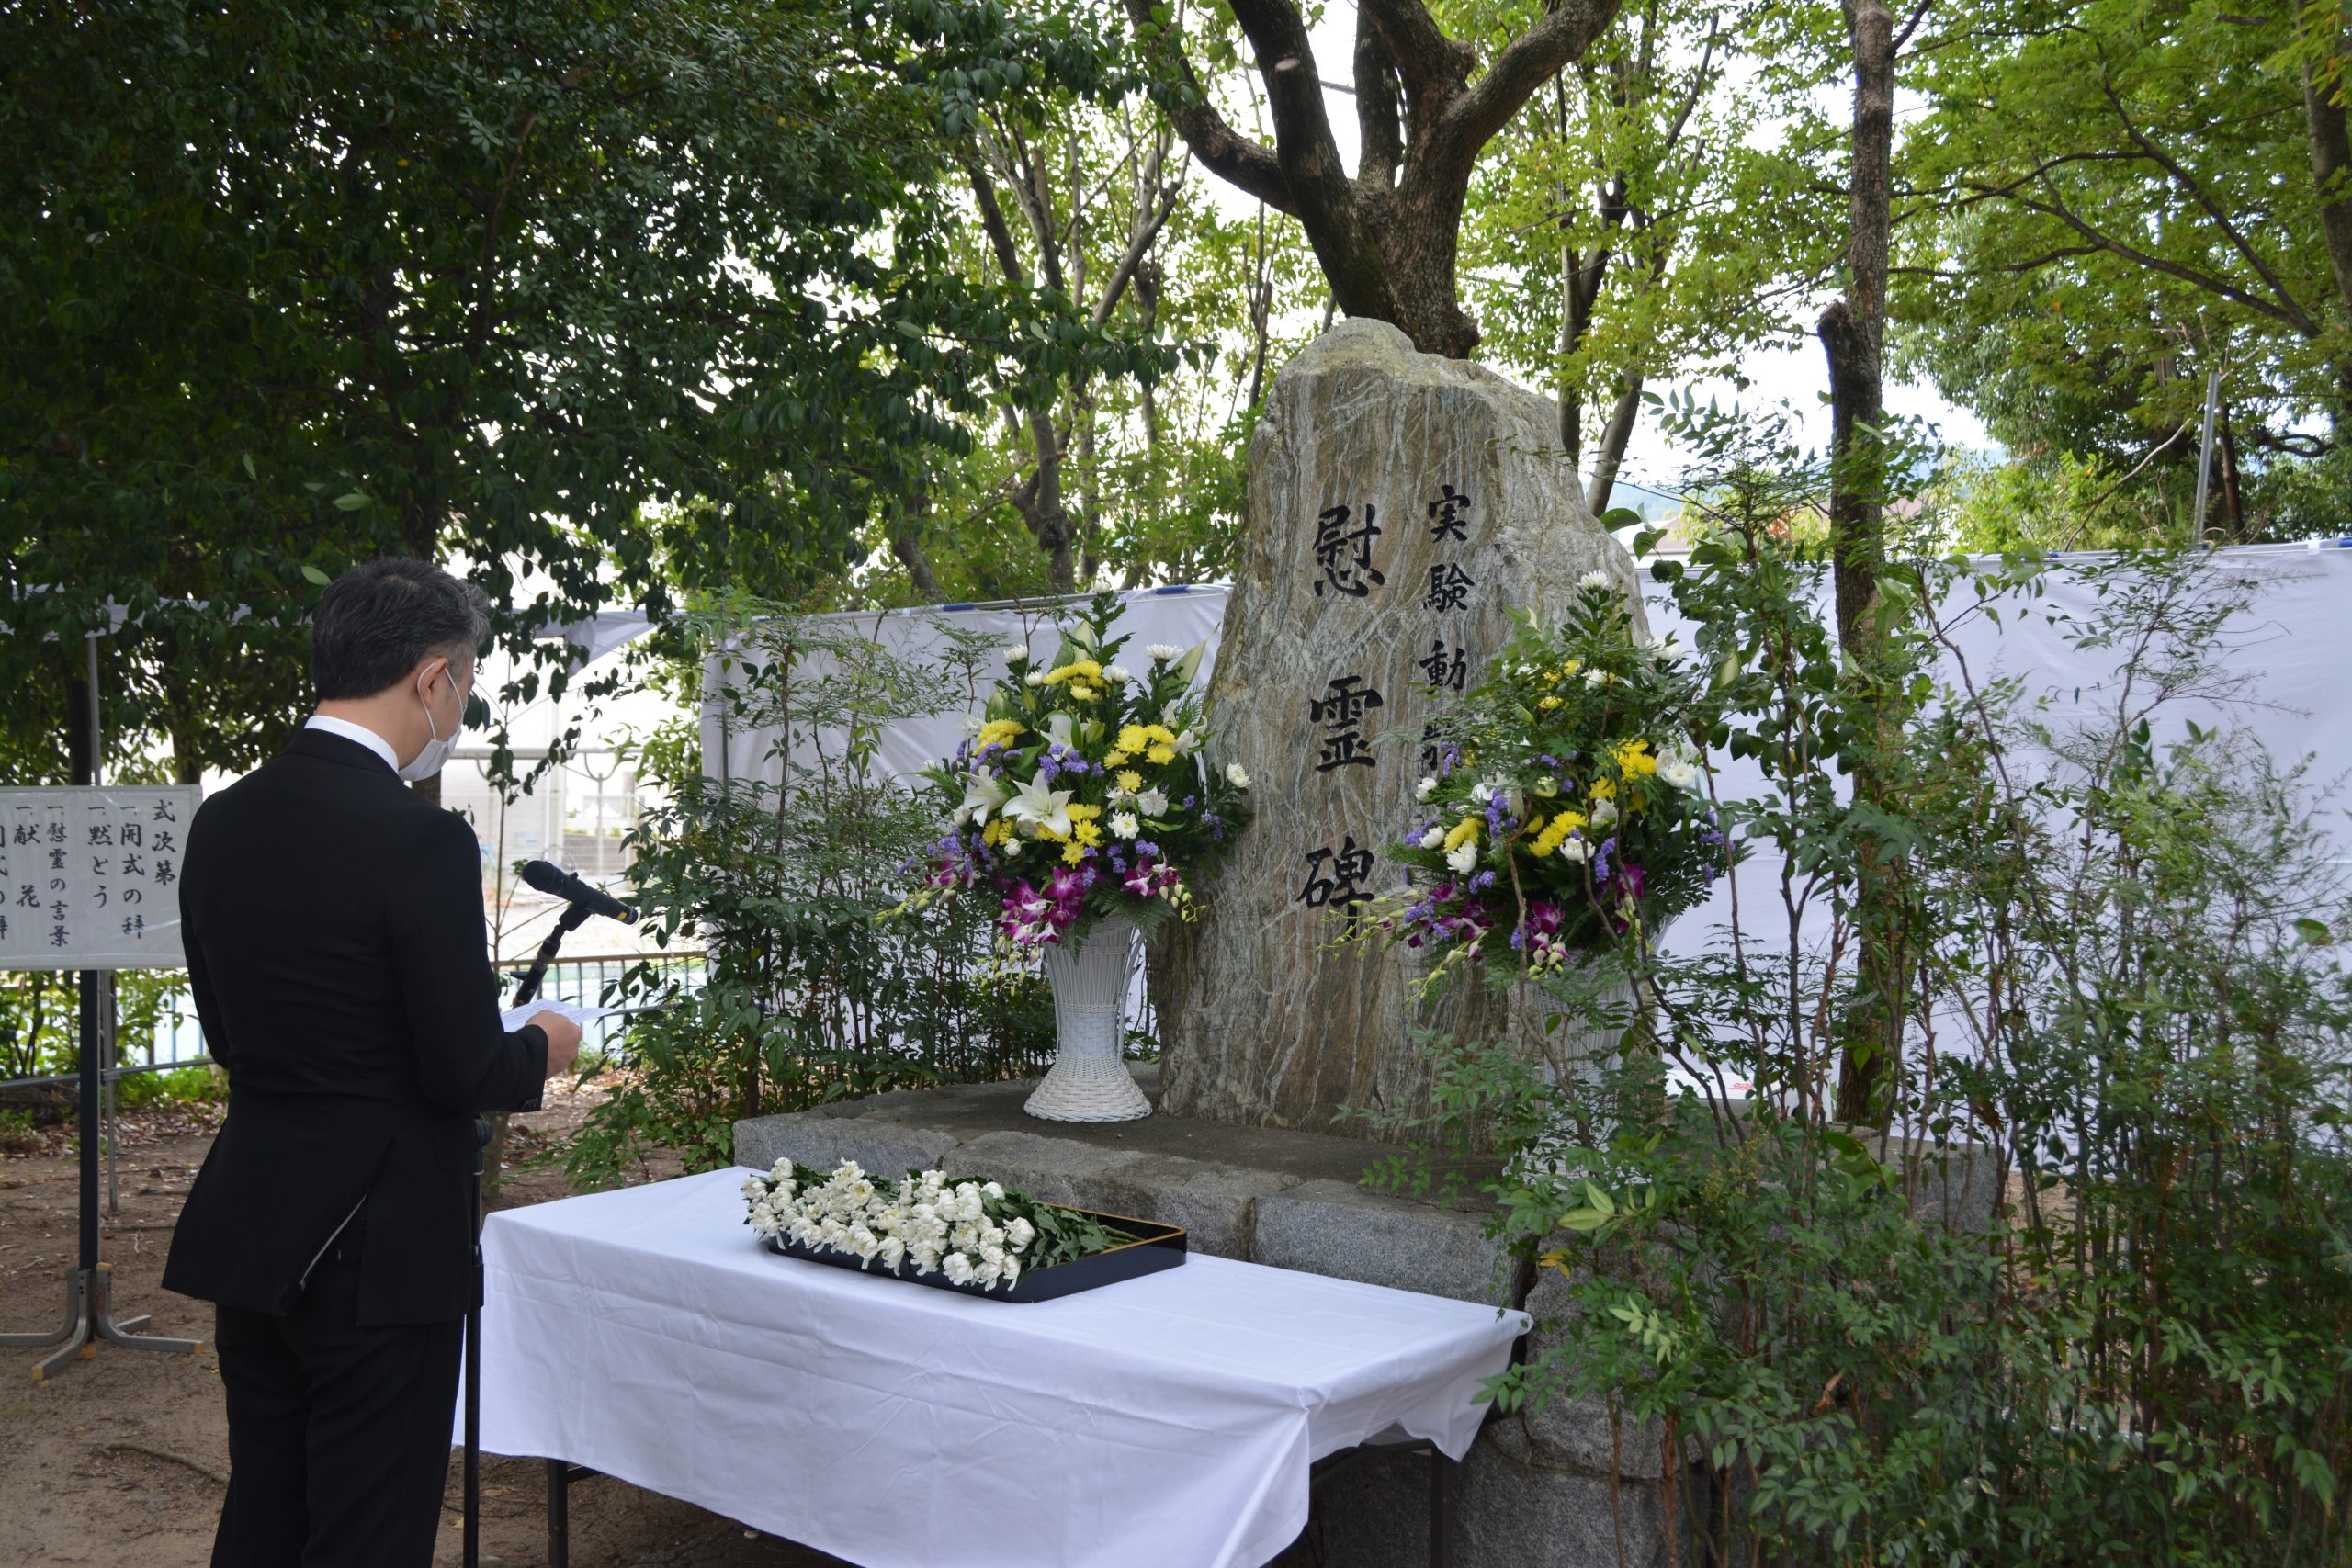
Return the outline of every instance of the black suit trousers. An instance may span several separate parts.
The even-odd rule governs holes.
[[[228,1305],[217,1308],[216,1343],[226,1397],[232,1471],[211,1562],[213,1568],[429,1568],[446,1483],[462,1348],[462,1321],[361,1327],[356,1322],[364,1210],[318,1260],[290,1313],[281,1317]]]

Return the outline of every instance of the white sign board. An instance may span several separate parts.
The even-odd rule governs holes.
[[[185,963],[179,911],[179,872],[188,828],[202,795],[198,786],[0,788],[0,970],[103,970],[179,967]]]

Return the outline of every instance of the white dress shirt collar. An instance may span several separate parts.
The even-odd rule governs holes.
[[[345,719],[314,713],[305,721],[305,728],[319,729],[362,745],[377,755],[397,773],[399,766],[395,752],[390,743],[371,729]]]

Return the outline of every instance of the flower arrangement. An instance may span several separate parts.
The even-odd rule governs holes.
[[[854,1161],[843,1161],[831,1175],[782,1159],[766,1173],[748,1176],[741,1187],[749,1207],[747,1221],[757,1235],[858,1258],[860,1267],[942,1275],[954,1284],[1010,1289],[1025,1271],[1054,1266],[1126,1244],[1133,1239],[1079,1212],[1044,1203],[992,1181],[954,1180],[936,1169],[913,1172],[895,1183],[877,1183]]]
[[[1212,773],[1203,754],[1209,732],[1201,695],[1192,688],[1204,649],[1153,646],[1138,670],[1119,662],[1128,638],[1110,635],[1119,601],[1106,592],[1065,628],[1058,652],[1042,665],[1020,644],[1004,650],[1007,671],[989,695],[976,732],[951,759],[927,772],[954,821],[935,845],[921,886],[895,913],[976,890],[999,900],[1001,935],[1016,948],[1075,940],[1091,919],[1121,914],[1148,930],[1170,913],[1193,920],[1197,892],[1250,820],[1248,775],[1238,763]]]
[[[1413,887],[1377,908],[1370,929],[1439,955],[1423,985],[1434,985],[1461,963],[1497,960],[1541,975],[1619,942],[1645,939],[1697,901],[1729,862],[1729,846],[1704,790],[1703,710],[1709,682],[1675,647],[1636,639],[1629,610],[1605,572],[1587,573],[1562,624],[1549,631],[1524,615],[1481,683],[1436,721],[1438,770],[1419,785],[1426,814],[1390,855],[1414,869]]]

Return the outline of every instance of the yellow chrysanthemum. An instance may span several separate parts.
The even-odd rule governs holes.
[[[1597,802],[1615,798],[1618,793],[1615,781],[1604,778],[1593,781],[1589,791],[1590,798]]]
[[[1117,750],[1130,755],[1143,752],[1149,743],[1150,738],[1143,726],[1129,724],[1122,728],[1117,738]]]
[[[1100,818],[1103,813],[1103,807],[1100,805],[1075,802],[1068,805],[1064,809],[1073,821],[1087,821]]]
[[[1070,694],[1074,700],[1081,702],[1091,702],[1099,696],[1101,689],[1080,681],[1073,681],[1070,685]]]
[[[1165,764],[1173,761],[1176,753],[1172,744],[1162,743],[1152,745],[1146,754],[1148,761],[1157,764]]]
[[[1174,732],[1158,723],[1143,727],[1143,733],[1149,740],[1164,744],[1172,745],[1178,739]]]
[[[1557,709],[1563,705],[1563,700],[1556,695],[1547,695],[1540,700],[1537,705],[1540,711],[1550,712]]]
[[[1443,842],[1443,850],[1449,853],[1466,842],[1476,842],[1484,826],[1483,818],[1475,815],[1464,817],[1447,835]]]
[[[1010,823],[1005,819],[1001,818],[989,822],[982,830],[983,842],[993,846],[1002,844],[1010,834]]]
[[[1099,824],[1092,821],[1082,821],[1074,824],[1073,838],[1077,843],[1087,846],[1094,846],[1102,843],[1102,832]]]
[[[1657,760],[1649,752],[1649,744],[1645,739],[1636,738],[1622,744],[1615,750],[1614,760],[1620,772],[1629,778],[1652,775],[1657,772]]]
[[[1064,864],[1074,866],[1081,863],[1085,857],[1083,846],[1076,842],[1066,843],[1060,859]]]
[[[1581,814],[1572,811],[1563,811],[1551,818],[1530,847],[1530,852],[1540,859],[1554,854],[1570,834],[1585,825],[1587,818]]]
[[[1132,770],[1125,770],[1116,773],[1114,783],[1119,789],[1131,793],[1139,792],[1143,786],[1143,780],[1140,773]],[[1114,767],[1118,764],[1114,761],[1111,765]],[[1118,758],[1121,762],[1125,758]]]
[[[1015,738],[1024,732],[1024,727],[1017,721],[1007,717],[989,721],[982,726],[975,739],[975,750],[984,750],[994,745],[1008,745]]]

